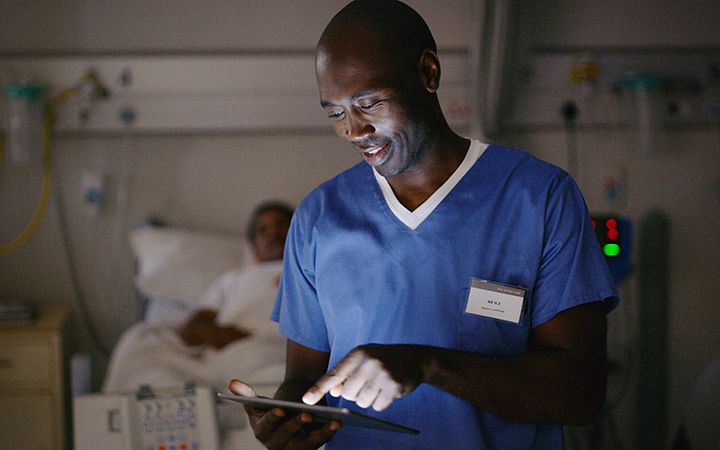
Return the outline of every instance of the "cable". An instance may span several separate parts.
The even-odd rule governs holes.
[[[75,262],[72,241],[67,223],[61,183],[57,180],[55,192],[55,198],[59,228],[62,242],[64,247],[71,285],[75,295],[78,305],[78,309],[81,315],[81,320],[85,323],[92,342],[104,357],[109,358],[111,352],[110,348],[106,347],[101,338],[91,319],[87,302],[79,281],[78,271]]]
[[[1,132],[0,133],[0,186],[2,186],[4,170],[4,164],[5,156],[4,152],[5,134]]]
[[[85,323],[91,340],[96,349],[106,358],[110,357],[111,349],[107,347],[102,340],[90,316],[88,304],[80,283],[74,256],[72,240],[67,223],[61,183],[60,184],[59,179],[56,183],[55,198],[59,228],[65,252],[66,260],[68,267],[70,279],[77,303],[79,312],[81,316],[81,320]],[[87,70],[81,79],[81,83],[77,86],[63,90],[54,98],[50,111],[54,113],[54,107],[65,101],[71,96],[79,92],[84,81],[89,80],[95,83],[99,83],[94,73]],[[51,116],[50,128],[54,121],[54,117]],[[48,138],[48,148],[49,146],[49,136]],[[50,155],[48,151],[48,159]]]

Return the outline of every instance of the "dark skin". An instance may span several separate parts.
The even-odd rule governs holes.
[[[329,440],[342,425],[337,421],[332,421],[321,425],[313,424],[313,419],[310,414],[302,413],[294,415],[281,408],[275,408],[269,411],[246,406],[245,408],[251,426],[257,439],[268,449],[285,449],[289,450],[314,449],[319,447]],[[307,390],[318,379],[324,375],[328,366],[329,354],[308,348],[288,340],[287,345],[287,362],[285,380],[275,394],[273,398],[298,401]],[[230,391],[238,395],[255,396],[255,391],[248,385],[238,380],[232,380],[229,385]]]
[[[237,341],[250,336],[250,332],[246,330],[231,326],[221,326],[215,320],[217,315],[217,311],[210,309],[204,309],[196,312],[181,328],[178,333],[186,345],[194,346],[197,345],[205,345],[216,350],[220,350],[230,343]]]
[[[232,326],[222,326],[216,322],[217,311],[210,309],[203,309],[196,312],[177,332],[187,346],[204,345],[214,349],[219,350],[233,342],[249,337],[251,333],[247,330]],[[276,210],[268,210],[259,214],[253,225],[253,247],[256,261],[261,262],[279,260],[283,258],[284,245],[289,226],[289,220],[286,215]]]
[[[286,380],[276,394],[277,398],[304,401],[311,404],[322,401],[326,393],[357,402],[359,406],[384,410],[395,399],[411,393],[422,383],[431,384],[498,416],[522,422],[557,424],[581,424],[590,421],[604,402],[606,387],[606,308],[599,300],[562,311],[553,318],[530,331],[527,353],[508,358],[492,358],[477,354],[421,345],[390,345],[370,344],[357,347],[326,373],[330,355],[288,341]],[[440,82],[440,64],[434,49],[425,49],[414,64],[406,65],[401,46],[394,46],[381,27],[368,31],[367,24],[344,18],[328,26],[318,46],[316,58],[316,72],[321,101],[338,135],[349,142],[390,184],[397,198],[408,210],[414,210],[432,195],[458,167],[467,152],[469,141],[455,134],[444,119],[435,94]],[[269,448],[315,448],[333,437],[335,424],[329,424],[309,436],[298,431],[311,418],[303,414],[294,416],[278,408],[268,412],[247,408],[251,424],[258,439]],[[249,386],[235,380],[230,385],[231,391],[245,395],[254,394]]]

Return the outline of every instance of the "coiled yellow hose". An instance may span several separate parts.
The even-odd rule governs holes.
[[[63,90],[57,94],[49,103],[44,116],[43,127],[43,170],[41,192],[39,200],[31,221],[19,235],[8,243],[0,243],[0,255],[4,255],[11,254],[24,245],[36,233],[43,221],[46,212],[50,197],[52,177],[51,140],[55,116],[55,110],[58,105],[64,101],[78,89],[74,87]],[[0,163],[3,159],[4,155],[0,153]]]

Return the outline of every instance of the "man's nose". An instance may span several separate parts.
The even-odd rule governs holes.
[[[374,127],[362,117],[357,114],[349,114],[343,125],[343,137],[350,141],[360,141],[364,139],[375,131]]]
[[[272,238],[274,240],[278,240],[283,238],[283,227],[279,225],[271,227],[268,230],[268,236]]]

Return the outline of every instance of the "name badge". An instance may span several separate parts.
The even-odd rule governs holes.
[[[525,298],[525,289],[513,286],[509,286],[480,279],[472,278],[465,312],[468,313],[519,324],[523,310]]]

